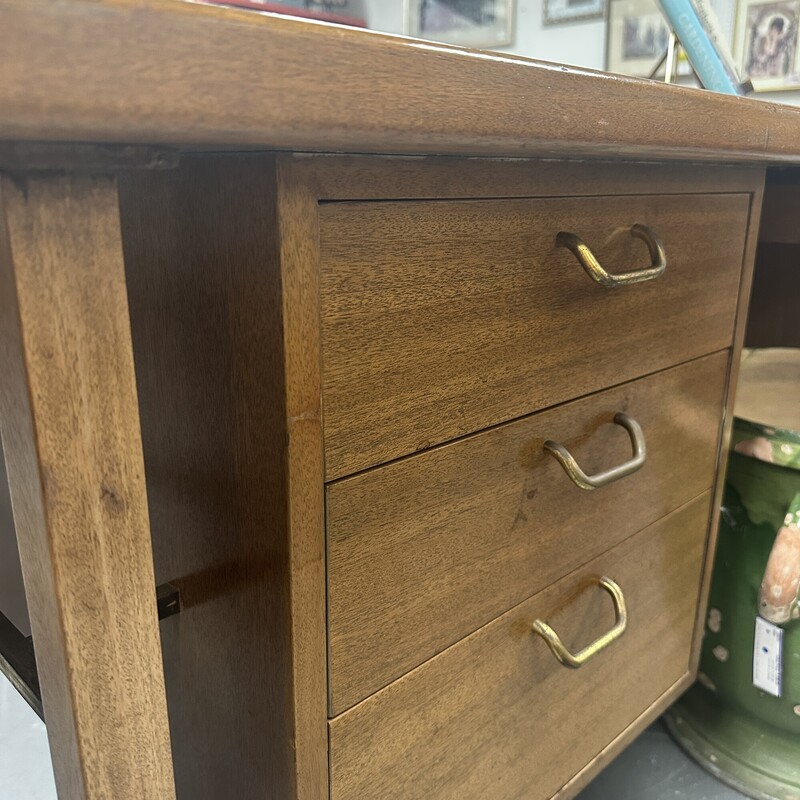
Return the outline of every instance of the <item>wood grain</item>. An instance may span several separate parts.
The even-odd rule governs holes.
[[[279,189],[273,156],[188,158],[172,172],[129,174],[121,183],[121,205],[157,578],[179,586],[185,611],[161,624],[178,797],[194,800],[219,798],[317,800],[327,797],[327,769],[323,488],[319,402],[318,314],[313,279],[316,261],[304,259],[314,240],[303,227],[308,212],[289,187]]]
[[[797,161],[800,157],[800,113],[794,108],[497,54],[237,10],[168,0],[72,0],[68,4],[43,0],[2,0],[0,7],[0,138],[94,142],[131,142],[253,146],[350,152],[483,154],[521,156],[556,154],[684,159]],[[347,81],[336,65],[347,65]]]
[[[22,185],[0,178],[0,272],[2,305],[0,339],[4,372],[0,420],[57,788],[60,797],[78,800],[167,800],[175,796],[157,620],[146,492],[119,225],[116,185],[108,178],[51,177],[26,180]]]
[[[537,595],[331,722],[331,800],[406,800],[450,798],[549,798],[687,673],[709,501],[708,492]],[[630,610],[628,628],[622,638],[576,672],[562,667],[529,627],[535,618],[547,619],[572,649],[585,645],[614,624],[610,599],[595,583],[599,575],[609,575],[621,585]]]
[[[429,202],[329,203],[320,206],[320,235],[326,475],[331,480],[534,411],[728,346],[731,342],[749,203],[748,195],[660,196]],[[650,264],[645,245],[628,234],[633,222],[645,222],[657,231],[667,251],[668,271],[655,281],[610,291],[592,282],[568,250],[555,247],[555,234],[564,229],[581,235],[611,272]]]
[[[674,195],[655,202],[690,241],[716,251],[686,275],[697,287],[681,308],[679,289],[646,318],[648,334],[663,324],[666,340],[713,347],[713,338],[696,320],[720,320],[735,302],[747,200],[759,201],[760,169],[524,162],[207,154],[189,158],[174,172],[121,178],[122,221],[155,561],[153,576],[114,184],[102,178],[45,176],[2,186],[4,226],[0,226],[3,363],[9,365],[3,393],[2,429],[18,518],[27,534],[26,579],[32,589],[34,631],[43,644],[45,706],[61,794],[70,798],[169,798],[173,791],[153,593],[153,581],[175,581],[181,588],[186,610],[162,623],[164,664],[179,797],[323,800],[328,794],[325,559],[318,223],[340,198],[466,198],[507,191],[503,196],[635,194],[643,190]],[[626,569],[655,627],[634,629],[633,692],[614,695],[619,665],[597,667],[604,690],[581,689],[539,718],[547,722],[613,709],[593,738],[573,749],[571,724],[553,741],[510,714],[541,704],[539,694],[521,696],[516,654],[503,661],[482,651],[483,684],[455,654],[490,635],[494,653],[502,653],[509,632],[494,634],[521,608],[578,610],[573,642],[586,641],[609,619],[606,595],[572,598],[592,564],[454,646],[333,721],[332,752],[352,754],[332,765],[335,790],[360,799],[396,778],[406,795],[487,796],[485,780],[506,755],[479,740],[500,730],[528,753],[533,734],[544,748],[538,770],[551,795],[573,769],[572,790],[685,682],[688,647],[681,636],[697,593],[702,501],[686,509],[646,533],[657,545],[638,550],[632,538],[595,563]],[[590,428],[573,427],[570,442],[586,460],[628,452],[593,416]],[[671,509],[704,468],[699,445],[696,454],[662,481],[655,503]],[[620,355],[608,365],[577,345],[563,364],[572,365],[563,400],[579,392],[581,359],[601,364],[616,384],[630,367]],[[686,396],[709,408],[723,355],[680,368],[689,371],[710,363],[707,379],[686,380]],[[629,303],[619,302],[625,323],[603,334],[637,338],[633,361],[653,351]],[[580,330],[571,324],[548,350],[532,347],[523,365],[540,364]],[[699,442],[713,436],[718,418],[689,412]],[[462,697],[467,685],[494,693],[491,713]],[[757,216],[750,215],[744,280],[738,289],[742,314]],[[717,193],[696,222],[686,191]],[[132,8],[123,3],[94,5],[93,24]],[[420,692],[413,687],[441,663],[456,664]],[[609,252],[642,259],[644,252],[612,241]],[[151,18],[154,6],[141,3],[129,30]],[[87,5],[80,0],[56,13],[79,19]],[[570,564],[596,556],[601,539],[590,535],[588,551]],[[446,287],[432,296],[448,323]],[[524,673],[552,666],[536,655],[524,665]],[[524,782],[527,772],[508,768],[502,781]],[[564,298],[554,298],[541,317],[562,312]],[[453,790],[437,781],[442,769],[454,771]],[[382,474],[376,469],[351,481],[362,487]],[[470,445],[471,439],[425,454],[422,459]],[[664,658],[644,662],[647,648],[664,647]],[[341,541],[370,515],[349,510],[354,522]],[[527,420],[485,433],[493,439]],[[8,63],[0,54],[0,98]],[[55,11],[41,6],[42,31]],[[457,250],[453,264],[469,263],[469,253]],[[400,475],[416,458],[390,465]],[[484,474],[479,460],[461,470]],[[329,498],[351,483],[331,483]],[[641,210],[638,198],[615,201]],[[77,646],[100,638],[100,650]],[[463,379],[470,389],[479,365]],[[573,262],[568,273],[588,280]],[[358,293],[339,296],[358,305]],[[548,413],[568,416],[568,405]],[[426,483],[419,496],[434,498]],[[490,292],[478,304],[499,300]]]
[[[322,408],[322,391],[316,199],[305,184],[299,182],[288,164],[279,161],[277,175],[278,207],[278,234],[280,242],[281,276],[286,382],[287,477],[289,489],[287,514],[291,545],[290,578],[291,625],[293,653],[293,698],[296,717],[294,751],[298,800],[329,800],[328,740],[326,724],[327,676],[324,474]]]
[[[713,491],[704,563],[695,626],[695,631],[689,665],[690,673],[696,674],[699,662],[718,533],[721,507],[728,461],[728,454],[733,421],[736,390],[752,285],[754,264],[761,218],[764,189],[764,175],[753,190],[745,232],[746,238],[736,305],[736,316],[733,342],[730,354],[725,405],[715,483]]]
[[[570,800],[575,797],[638,736],[651,724],[657,720],[694,682],[694,675],[686,673],[634,720],[616,737],[593,758],[557,792],[553,796],[552,800]]]
[[[426,156],[386,156],[291,153],[278,155],[279,162],[290,165],[296,180],[304,184],[320,202],[342,200],[469,199],[484,197],[554,197],[636,195],[647,193],[673,194],[750,193],[764,181],[764,166],[666,163],[628,163],[598,160],[513,159],[505,158],[461,158]]]
[[[557,408],[333,484],[327,487],[328,595],[331,715],[340,713],[574,569],[712,487],[717,456],[728,359],[725,352]],[[640,471],[593,493],[578,489],[542,445],[549,437],[562,441],[590,474],[631,458],[628,433],[611,423],[617,410],[632,415],[643,427],[648,450],[648,461]]]

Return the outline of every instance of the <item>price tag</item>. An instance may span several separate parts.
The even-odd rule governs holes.
[[[755,626],[755,634],[753,660],[753,685],[758,688],[776,697],[781,697],[782,665],[782,647],[783,629],[757,616]]]

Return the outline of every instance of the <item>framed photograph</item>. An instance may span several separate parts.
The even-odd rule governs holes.
[[[406,0],[406,33],[412,36],[470,47],[490,49],[511,44],[513,39],[514,0]]]
[[[346,25],[366,28],[367,24],[364,15],[363,2],[359,3],[358,0],[331,0],[331,2],[314,2],[303,0],[201,0],[215,5],[230,6],[317,20]],[[357,6],[357,13],[353,10]]]
[[[603,18],[605,13],[605,0],[544,0],[543,25],[549,25]]]
[[[652,72],[666,51],[669,37],[669,28],[655,0],[609,0],[606,57],[606,71],[639,77],[649,77]],[[691,75],[691,67],[684,57],[678,61],[677,75]]]
[[[798,66],[798,25],[800,21],[800,0],[740,0],[737,11],[735,42],[735,52],[743,78],[750,78],[755,91],[770,91],[795,89],[800,87],[800,70]]]

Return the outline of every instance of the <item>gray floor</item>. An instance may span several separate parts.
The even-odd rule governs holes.
[[[613,762],[578,796],[578,800],[746,800],[745,796],[721,783],[688,758],[675,744],[660,723],[655,723],[627,748],[621,756]]]
[[[693,763],[678,749],[660,725],[656,722],[579,795],[579,800],[741,800],[744,796],[724,786]],[[45,727],[8,681],[0,674],[0,800],[56,800],[56,796]]]
[[[57,800],[45,726],[6,678],[0,673],[0,800]]]

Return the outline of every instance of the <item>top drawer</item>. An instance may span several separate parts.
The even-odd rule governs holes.
[[[726,347],[731,344],[749,208],[748,194],[685,195],[444,201],[338,202],[320,206],[320,235],[323,377],[326,478],[333,479],[577,396]],[[556,235],[563,230],[580,236],[610,274],[649,266],[650,255],[644,242],[630,234],[632,225],[647,224],[660,237],[667,255],[667,271],[651,281],[610,289],[592,281],[569,250],[556,244]]]

